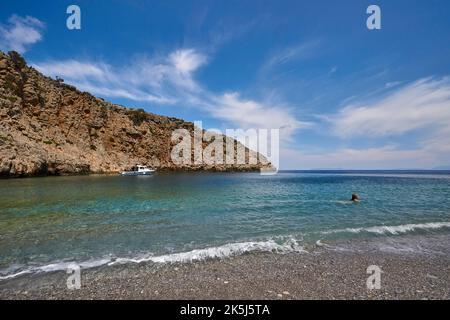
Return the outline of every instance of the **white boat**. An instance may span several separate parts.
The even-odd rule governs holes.
[[[154,173],[156,171],[146,166],[140,165],[135,165],[137,166],[133,167],[131,171],[123,171],[120,175],[129,176],[146,175],[150,175]]]

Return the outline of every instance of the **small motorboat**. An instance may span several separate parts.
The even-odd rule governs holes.
[[[129,176],[148,175],[154,174],[155,170],[150,168],[146,166],[140,165],[135,165],[137,166],[133,167],[131,171],[123,171],[120,175]]]

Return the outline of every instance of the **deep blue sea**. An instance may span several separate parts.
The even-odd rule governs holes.
[[[300,251],[308,244],[333,242],[342,239],[352,241],[372,237],[397,237],[407,234],[429,235],[450,232],[450,171],[319,171],[282,172],[273,176],[262,176],[257,173],[161,173],[146,177],[98,176],[49,177],[0,180],[0,277],[4,279],[18,274],[63,269],[73,261],[84,267],[129,262],[152,261],[158,262],[185,261],[210,257],[222,257],[255,250],[282,252]],[[348,200],[355,191],[362,198],[358,204]]]

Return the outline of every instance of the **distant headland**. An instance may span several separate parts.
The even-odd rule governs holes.
[[[172,148],[176,143],[171,138],[172,132],[177,129],[185,129],[193,132],[194,124],[177,118],[161,116],[138,109],[128,108],[111,103],[64,83],[62,79],[54,79],[47,77],[28,65],[22,56],[13,51],[6,54],[0,51],[0,177],[8,177],[102,173],[116,173],[138,164],[144,164],[160,170],[171,170],[246,171],[254,171],[271,166],[267,159],[258,153],[258,164],[208,164],[178,165],[173,163],[170,156]],[[235,150],[243,145],[233,139]],[[244,147],[247,157],[255,152]],[[224,144],[232,138],[224,137]],[[209,144],[203,142],[203,149]]]

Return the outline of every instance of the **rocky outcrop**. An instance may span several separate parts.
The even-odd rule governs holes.
[[[53,79],[44,76],[32,67],[28,66],[23,58],[16,52],[4,53],[0,51],[0,176],[22,176],[101,173],[110,173],[122,171],[136,164],[145,164],[161,170],[206,170],[229,171],[250,171],[269,166],[266,159],[260,156],[258,164],[236,165],[175,165],[171,159],[171,151],[176,142],[171,139],[173,130],[178,129],[194,130],[193,123],[174,118],[161,116],[139,110],[122,107],[95,97],[88,93],[79,91],[74,87],[63,83],[61,79]],[[246,155],[254,152],[246,149]],[[234,141],[236,149],[239,143]]]

